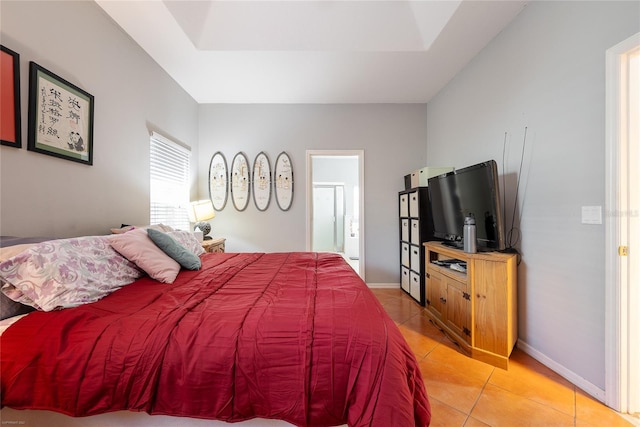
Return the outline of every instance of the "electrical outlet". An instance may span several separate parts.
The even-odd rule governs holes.
[[[602,224],[602,206],[582,206],[582,224],[590,224],[597,225]]]

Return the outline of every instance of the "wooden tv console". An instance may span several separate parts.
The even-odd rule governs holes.
[[[461,250],[445,246],[440,242],[426,242],[425,247],[425,256],[426,312],[460,347],[462,351],[471,357],[507,370],[509,358],[517,339],[517,255],[495,252],[466,253]],[[466,273],[454,270],[447,266],[438,265],[434,263],[448,260],[458,260],[466,263]]]

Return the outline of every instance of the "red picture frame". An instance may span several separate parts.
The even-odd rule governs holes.
[[[19,54],[0,44],[0,112],[0,144],[18,148],[22,148],[21,134],[20,84]]]

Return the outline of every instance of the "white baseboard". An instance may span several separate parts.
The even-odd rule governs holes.
[[[367,283],[367,286],[370,288],[388,289],[395,288],[399,289],[400,287],[400,283]]]
[[[605,404],[605,391],[580,376],[562,365],[558,363],[539,351],[535,349],[522,340],[518,339],[517,344],[518,348],[533,358],[549,368],[578,387],[585,392]]]

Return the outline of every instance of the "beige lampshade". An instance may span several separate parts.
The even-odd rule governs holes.
[[[191,202],[189,206],[188,211],[189,218],[191,222],[197,222],[206,221],[215,218],[215,211],[212,203],[210,199],[202,200]]]

